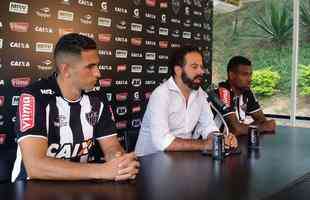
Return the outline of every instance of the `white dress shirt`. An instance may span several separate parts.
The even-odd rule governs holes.
[[[144,115],[136,146],[135,151],[138,156],[141,156],[165,150],[173,141],[176,137],[186,139],[197,139],[201,135],[205,140],[210,132],[219,131],[213,120],[213,115],[208,102],[207,101],[207,95],[200,87],[197,91],[193,90],[190,94],[187,105],[186,104],[186,100],[172,77],[171,77],[166,81],[155,89],[150,97],[145,114]]]

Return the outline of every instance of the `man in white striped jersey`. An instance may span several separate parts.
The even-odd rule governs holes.
[[[40,80],[24,89],[20,97],[16,127],[18,147],[17,156],[12,174],[12,181],[33,179],[64,180],[101,179],[120,181],[118,180],[134,179],[139,172],[139,164],[134,153],[126,154],[118,141],[113,114],[103,91],[92,91],[101,73],[97,67],[100,61],[95,43],[92,39],[78,34],[72,33],[62,37],[55,46],[54,54],[56,73],[47,79]],[[94,140],[97,140],[105,156],[106,163],[89,163],[91,159],[90,152],[94,147]]]

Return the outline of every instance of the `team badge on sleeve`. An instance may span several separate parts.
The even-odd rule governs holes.
[[[90,112],[85,114],[86,118],[87,121],[90,125],[95,126],[95,124],[96,124],[98,120],[98,116],[99,116],[97,112],[93,111]]]
[[[230,91],[225,88],[221,87],[219,89],[219,94],[220,98],[227,107],[231,107],[231,100]]]
[[[20,96],[19,103],[19,111],[20,127],[20,131],[23,132],[24,132],[34,127],[35,121],[35,97],[29,94],[23,94]]]

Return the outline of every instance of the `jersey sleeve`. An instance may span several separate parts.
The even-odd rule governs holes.
[[[19,104],[16,115],[16,120],[15,127],[17,139],[17,142],[19,142],[23,139],[27,137],[36,137],[47,138],[46,123],[46,109],[42,103],[39,97],[37,97],[30,92],[25,92],[20,95],[19,102]]]
[[[247,114],[252,114],[260,110],[261,110],[261,108],[257,99],[254,94],[250,89],[248,93],[247,92],[248,99],[247,112],[246,110]]]
[[[97,140],[102,139],[105,137],[111,136],[117,133],[116,127],[115,124],[115,120],[113,112],[112,107],[108,102],[106,98],[105,93],[102,92],[99,97],[100,97],[100,104],[99,119],[97,124],[96,125],[94,135]]]

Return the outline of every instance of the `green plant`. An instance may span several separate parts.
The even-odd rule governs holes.
[[[299,82],[300,95],[305,96],[310,96],[310,65],[304,65],[300,64],[299,67],[299,75],[298,84]]]
[[[306,2],[301,3],[300,10],[300,16],[302,24],[308,28],[310,28],[310,0],[306,3]]]
[[[274,67],[268,67],[270,68],[266,68],[253,71],[252,87],[256,94],[262,96],[270,96],[274,94],[276,90],[276,88],[279,82],[280,78],[279,72],[273,71],[270,69]]]
[[[309,35],[310,27],[310,0],[306,0],[308,1],[306,2],[307,1],[301,2],[300,9],[300,14],[301,22],[304,27],[304,31],[303,32],[308,39],[310,38],[310,33]]]
[[[265,9],[265,14],[258,14],[254,17],[252,17],[252,20],[256,26],[260,29],[260,33],[253,35],[255,37],[264,39],[270,42],[274,45],[281,50],[282,46],[289,40],[292,32],[293,24],[291,13],[287,1],[283,3],[277,0],[275,2],[274,0],[269,2]]]

